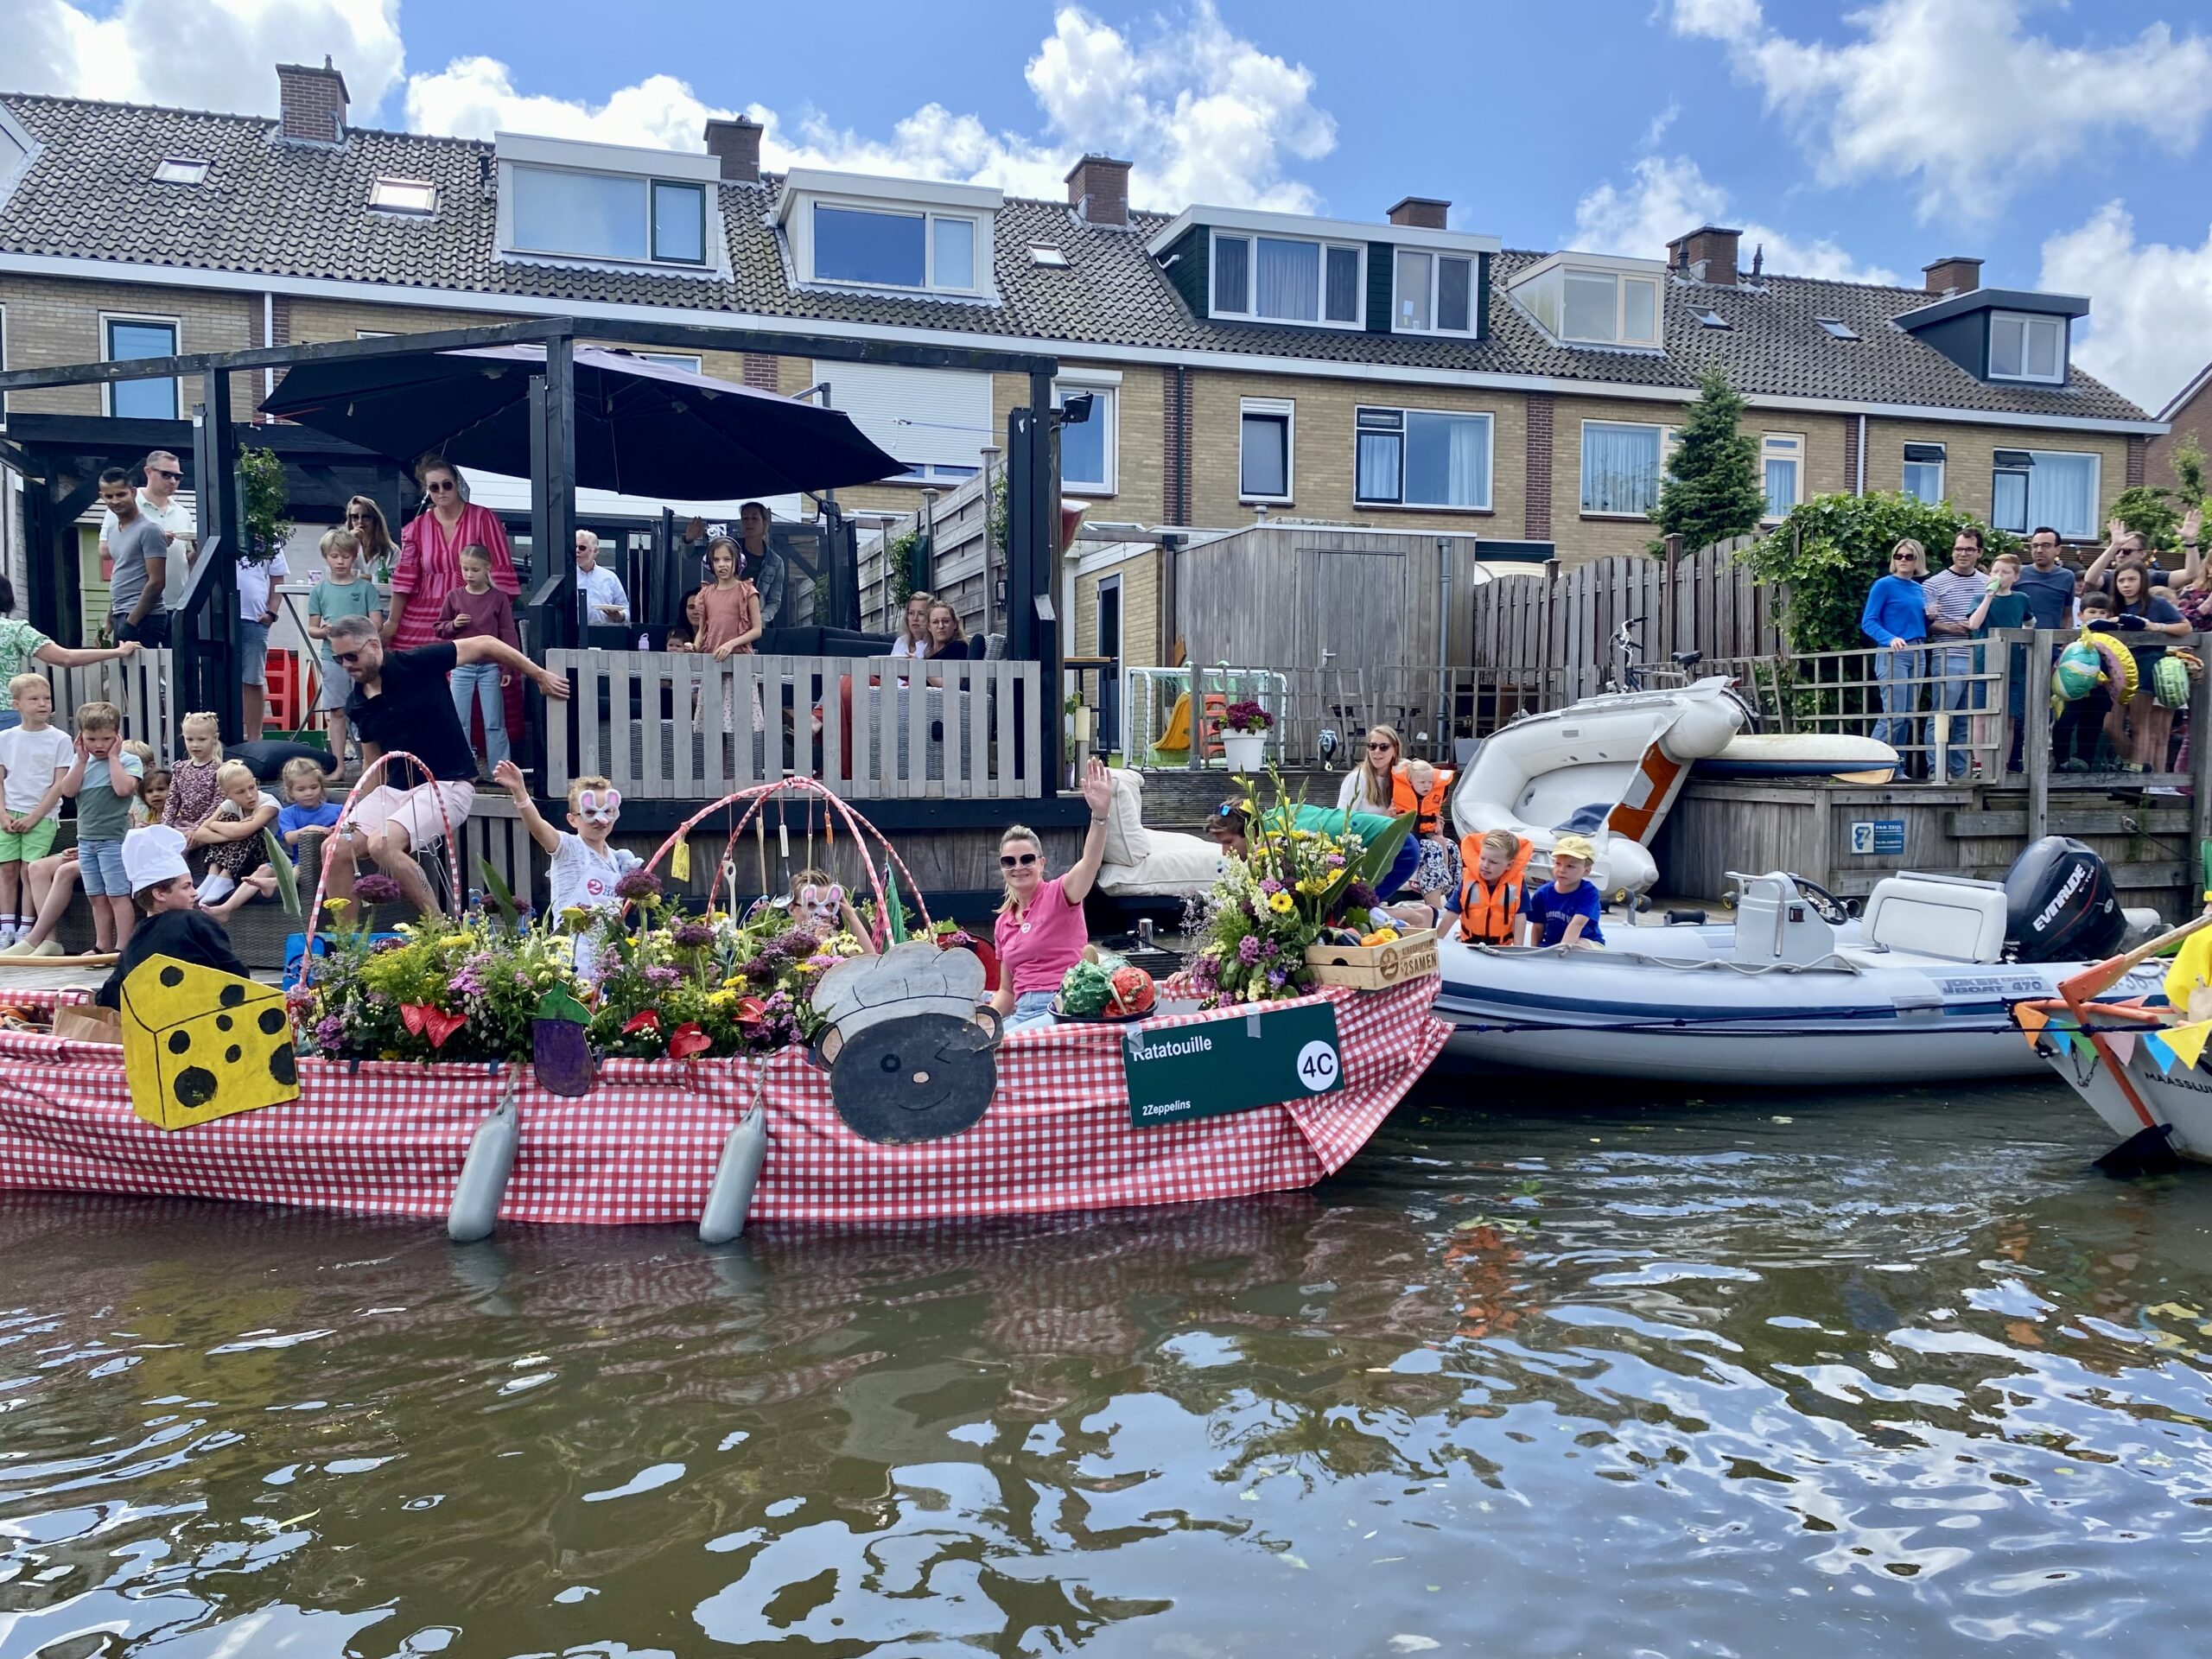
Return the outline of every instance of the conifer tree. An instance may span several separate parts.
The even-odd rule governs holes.
[[[1681,533],[1685,553],[1757,531],[1766,507],[1765,493],[1759,476],[1758,440],[1738,430],[1745,404],[1718,367],[1708,367],[1701,376],[1700,394],[1691,405],[1667,465],[1656,520],[1663,534]],[[1662,555],[1665,543],[1654,540],[1649,550]]]

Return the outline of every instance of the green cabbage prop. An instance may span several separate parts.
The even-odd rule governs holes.
[[[1061,1014],[1079,1018],[1097,1018],[1108,1007],[1112,995],[1111,967],[1108,963],[1078,962],[1065,976],[1058,995]]]
[[[2080,639],[2064,647],[2053,670],[2052,688],[2055,701],[2069,702],[2081,699],[2095,690],[2105,670],[2101,654],[2093,646]]]
[[[2190,700],[2191,683],[2187,664],[2177,657],[2165,654],[2158,658],[2152,673],[2152,688],[2157,702],[2164,709],[2176,709],[2185,708]]]

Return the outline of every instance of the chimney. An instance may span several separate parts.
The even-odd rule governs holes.
[[[1923,267],[1926,291],[1939,296],[1973,291],[1979,288],[1982,259],[1967,256],[1946,256]]]
[[[760,145],[763,129],[761,124],[741,117],[734,119],[710,119],[704,129],[707,151],[719,160],[721,178],[726,181],[753,183],[760,179]]]
[[[348,97],[344,79],[327,55],[322,67],[279,64],[276,68],[280,84],[280,138],[289,142],[335,145],[344,140]]]
[[[1740,231],[1707,225],[1699,227],[1669,245],[1669,265],[1686,269],[1693,278],[1710,284],[1732,288],[1738,285],[1738,251]]]
[[[1447,200],[1408,195],[1388,210],[1387,219],[1392,225],[1441,231],[1447,228],[1447,213],[1450,204]]]
[[[1066,176],[1069,200],[1079,219],[1090,225],[1127,227],[1128,224],[1128,184],[1132,163],[1101,155],[1085,154]]]

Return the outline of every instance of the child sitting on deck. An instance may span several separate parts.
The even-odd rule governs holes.
[[[256,896],[272,896],[277,888],[274,871],[265,855],[263,831],[275,823],[281,807],[275,797],[261,790],[251,768],[240,761],[226,761],[216,772],[223,798],[221,804],[187,837],[190,845],[201,848],[205,875],[199,886],[200,900],[213,915],[225,916]]]
[[[302,754],[287,761],[281,772],[281,784],[287,802],[279,810],[276,820],[277,835],[296,868],[302,832],[312,829],[327,830],[336,826],[340,810],[339,804],[327,800],[324,772],[317,761]]]
[[[148,919],[133,930],[111,974],[93,998],[99,1006],[119,1008],[121,989],[131,971],[155,954],[248,978],[251,971],[237,958],[223,926],[198,908],[194,886],[185,860],[186,838],[172,827],[157,825],[130,831],[124,838],[123,856],[135,904]]]
[[[1495,828],[1479,837],[1465,837],[1461,850],[1467,873],[1456,893],[1431,892],[1427,895],[1442,925],[1445,913],[1457,913],[1462,941],[1498,946],[1516,944],[1521,931],[1527,865],[1533,853],[1533,843],[1507,830]]]
[[[531,800],[523,773],[510,759],[494,767],[493,782],[507,791],[529,835],[550,859],[550,913],[557,922],[569,911],[590,912],[575,926],[574,957],[577,976],[589,984],[597,981],[602,920],[620,914],[625,900],[615,891],[622,876],[642,865],[634,853],[609,847],[609,839],[620,815],[621,796],[606,777],[577,777],[569,785],[568,817],[575,833],[561,831],[547,822]]]
[[[817,940],[825,943],[843,931],[861,944],[863,954],[876,955],[870,931],[856,911],[844,888],[820,869],[807,868],[791,877],[789,907],[794,927],[806,931]]]
[[[1600,924],[1603,905],[1597,889],[1587,879],[1594,861],[1594,847],[1588,838],[1576,833],[1558,836],[1552,850],[1553,881],[1529,894],[1523,910],[1530,944],[1546,947],[1559,945],[1592,947],[1604,944]]]

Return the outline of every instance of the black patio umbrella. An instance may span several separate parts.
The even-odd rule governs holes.
[[[893,477],[906,468],[876,445],[842,412],[602,348],[574,349],[576,484],[638,496],[710,500],[823,490]],[[507,346],[305,363],[294,366],[261,409],[411,465],[425,453],[438,453],[459,465],[521,478],[531,475],[530,382],[545,356],[540,346]]]

